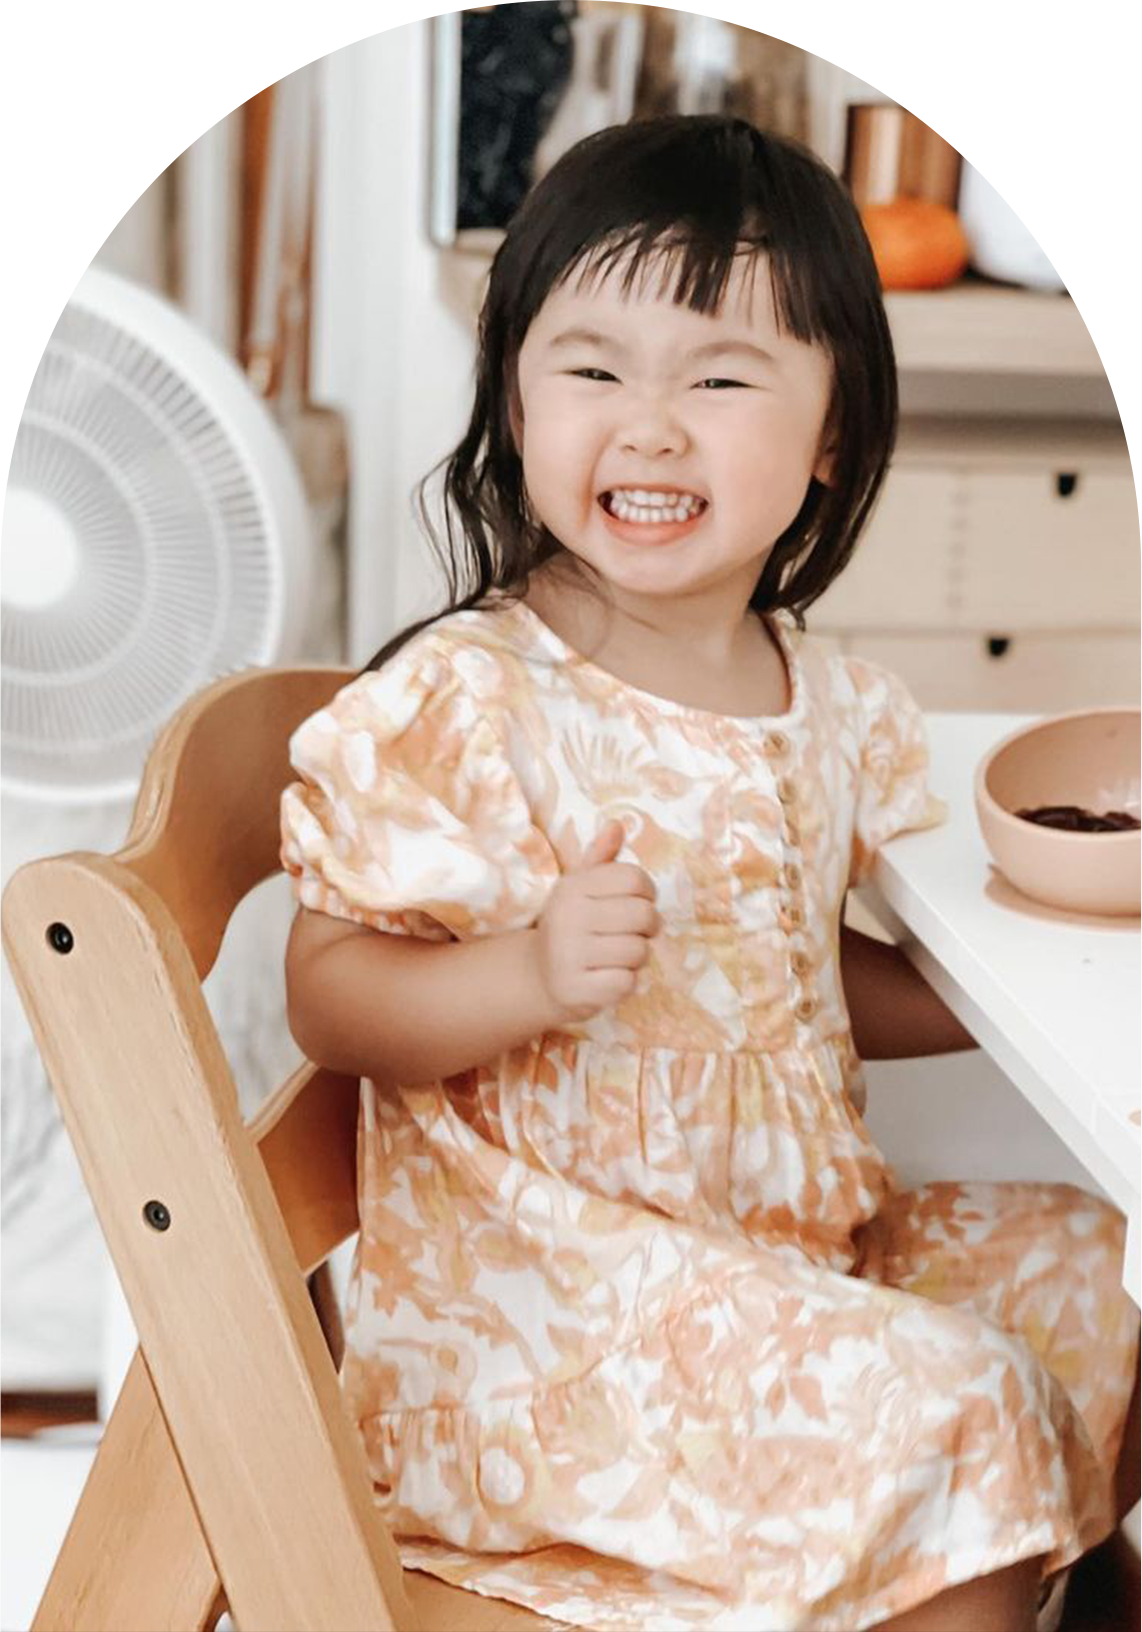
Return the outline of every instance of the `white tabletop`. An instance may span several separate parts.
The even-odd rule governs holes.
[[[940,827],[899,836],[882,848],[863,899],[941,996],[1131,1221],[1124,1281],[1137,1301],[1142,1065],[1139,1022],[1140,940],[1138,919],[1078,916],[1037,904],[1014,889],[994,867],[977,825],[972,786],[975,767],[991,745],[1032,717],[992,714],[930,714],[926,718],[931,754],[931,788],[948,804],[948,820]]]

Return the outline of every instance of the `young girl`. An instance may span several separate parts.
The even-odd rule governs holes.
[[[292,740],[298,781],[283,796],[283,857],[301,905],[288,956],[291,1028],[310,1058],[361,1078],[360,1223],[343,1384],[405,1564],[579,1627],[651,1628],[1033,1627],[1040,1584],[1106,1536],[1129,1503],[1133,1434],[1115,1485],[1137,1350],[1137,1314],[1121,1288],[1122,1216],[1068,1185],[943,1183],[904,1193],[864,1126],[859,1056],[916,1055],[972,1045],[966,1033],[897,952],[840,927],[845,894],[893,834],[935,822],[920,715],[900,681],[868,662],[830,655],[803,635],[802,611],[844,566],[881,485],[895,430],[894,360],[873,262],[847,193],[809,152],[734,120],[706,116],[640,122],[592,136],[567,154],[524,203],[496,258],[482,315],[475,411],[447,470],[447,497],[471,559],[451,573],[452,609],[398,637]]]

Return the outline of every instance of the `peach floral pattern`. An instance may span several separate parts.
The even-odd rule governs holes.
[[[502,603],[450,615],[412,639],[380,672],[360,676],[294,734],[295,781],[282,797],[282,856],[301,904],[392,933],[463,940],[529,926],[607,815],[623,820],[628,858],[653,875],[664,925],[627,1001],[444,1082],[362,1088],[359,1149],[361,1231],[354,1267],[342,1385],[404,1563],[567,1624],[613,1630],[869,1628],[954,1583],[1038,1554],[1051,1574],[1113,1529],[1110,1482],[1132,1384],[1138,1317],[1120,1284],[1124,1221],[1111,1207],[1068,1185],[952,1183],[904,1192],[862,1122],[863,1088],[840,983],[838,925],[845,892],[895,833],[936,823],[921,717],[901,682],[872,663],[830,655],[784,619],[773,620],[793,682],[789,711],[771,719],[726,717],[660,699],[621,682],[566,646],[525,604]]]

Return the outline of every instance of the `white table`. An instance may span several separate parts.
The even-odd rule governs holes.
[[[975,768],[990,746],[1032,717],[992,714],[931,714],[926,717],[932,761],[931,787],[949,806],[943,826],[897,837],[882,849],[861,898],[935,990],[1129,1219],[1123,1281],[1135,1302],[1139,1302],[1140,1141],[1142,1082],[1139,1021],[1140,939],[1138,919],[1072,915],[1039,905],[1015,890],[995,868],[978,829],[972,787]]]

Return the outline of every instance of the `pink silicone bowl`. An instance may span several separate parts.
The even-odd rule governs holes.
[[[1069,712],[1022,728],[997,744],[979,765],[975,778],[975,803],[983,838],[998,868],[1019,891],[1047,905],[1086,914],[1138,915],[1142,904],[1142,836],[1138,830],[1119,833],[1076,833],[1046,828],[1013,815],[1018,808],[1073,804],[1097,813],[1121,809],[1139,815],[1141,710],[1123,707]]]

